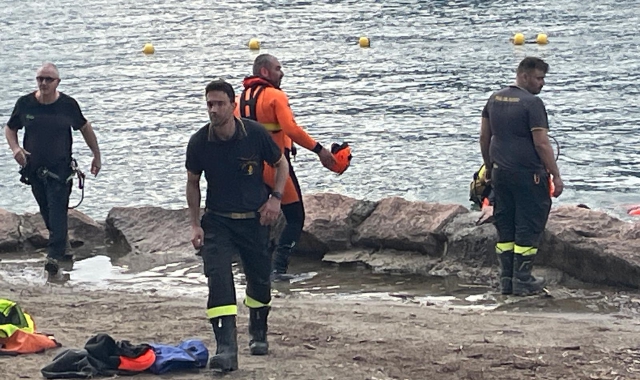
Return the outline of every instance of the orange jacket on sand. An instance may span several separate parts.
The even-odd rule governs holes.
[[[0,355],[8,355],[31,354],[40,353],[48,349],[56,348],[61,346],[54,338],[53,336],[37,333],[31,333],[20,330],[16,330],[10,337],[4,338],[0,338]]]
[[[271,133],[273,139],[280,148],[281,153],[285,153],[285,149],[291,150],[292,141],[305,148],[313,151],[318,143],[305,132],[296,122],[289,104],[288,96],[281,90],[275,87],[269,82],[261,77],[247,77],[243,82],[244,90],[238,98],[235,113],[236,117],[245,117],[253,119],[266,127]],[[283,194],[282,204],[288,204],[300,201],[301,197],[290,175],[287,180]],[[263,174],[267,185],[273,189],[275,178],[275,169],[266,164]],[[253,110],[250,104],[255,100],[255,106]]]

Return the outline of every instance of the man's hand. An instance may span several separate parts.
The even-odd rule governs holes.
[[[487,167],[486,166],[483,175],[482,181],[487,184],[491,182],[491,170]]]
[[[553,182],[554,188],[553,197],[558,197],[562,194],[564,187],[564,185],[562,179],[559,177],[555,177],[553,178]]]
[[[274,197],[270,197],[268,201],[260,207],[258,211],[260,214],[260,221],[261,225],[271,225],[276,222],[281,210],[281,205],[280,200]]]
[[[204,232],[201,226],[192,226],[191,242],[195,249],[197,249],[201,248],[204,244]]]
[[[30,154],[31,153],[22,148],[19,147],[13,151],[13,156],[16,161],[21,167],[25,167],[27,163],[27,158]]]
[[[325,168],[330,169],[334,166],[336,162],[334,157],[332,153],[324,147],[318,154],[319,157],[322,164]]]
[[[494,207],[490,205],[486,206],[484,206],[481,211],[481,214],[479,218],[476,222],[476,225],[480,225],[491,222],[493,221],[493,217]]]
[[[95,176],[97,176],[101,168],[101,157],[99,156],[94,156],[91,166],[91,173]]]

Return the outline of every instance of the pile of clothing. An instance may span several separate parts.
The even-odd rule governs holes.
[[[41,370],[42,375],[48,379],[75,378],[92,378],[100,376],[131,375],[147,371],[156,374],[161,374],[174,371],[197,370],[206,366],[209,355],[207,348],[202,341],[194,339],[182,341],[179,345],[175,346],[160,344],[144,344],[134,345],[125,340],[118,342],[107,334],[102,333],[94,336],[87,341],[83,349],[68,349],[58,354],[51,363]]]
[[[149,372],[160,375],[169,372],[195,370],[206,367],[209,357],[209,352],[202,341],[195,339],[184,340],[176,346],[152,343],[135,345],[125,340],[118,342],[107,334],[101,333],[90,338],[82,349],[67,349],[56,355],[52,362],[40,371],[46,379],[91,378],[100,376],[133,375],[143,372]],[[48,349],[62,347],[51,334],[37,333],[34,319],[14,301],[0,298],[0,355],[16,355],[40,353]]]

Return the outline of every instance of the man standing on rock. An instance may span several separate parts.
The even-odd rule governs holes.
[[[286,221],[286,225],[282,232],[275,249],[273,261],[273,280],[288,280],[293,277],[287,273],[290,258],[300,238],[304,226],[305,214],[300,186],[291,164],[290,157],[293,147],[292,142],[301,146],[318,155],[322,165],[331,170],[336,166],[336,161],[332,153],[307,134],[304,129],[297,124],[289,104],[288,96],[280,88],[281,81],[284,75],[281,65],[277,58],[269,54],[261,54],[254,59],[253,70],[253,75],[244,79],[243,84],[244,89],[239,98],[235,112],[236,116],[252,119],[262,124],[269,131],[271,136],[285,156],[289,164],[289,174],[282,197],[282,211]],[[272,187],[273,172],[267,168],[265,175],[267,184]]]
[[[237,311],[236,296],[232,271],[232,256],[237,255],[241,258],[247,283],[245,305],[250,308],[249,334],[251,355],[264,355],[268,354],[267,331],[267,318],[270,310],[271,294],[269,240],[269,226],[277,220],[281,207],[279,195],[283,191],[289,168],[286,160],[263,126],[251,120],[234,117],[235,95],[232,85],[219,79],[206,85],[205,94],[210,122],[192,136],[187,147],[186,166],[188,176],[186,192],[192,230],[192,244],[196,249],[201,248],[200,253],[204,262],[204,272],[208,279],[209,294],[207,306],[207,315],[212,325],[217,344],[216,354],[210,359],[210,368],[224,373],[238,369],[236,319]],[[273,192],[269,195],[263,178],[264,162],[276,168]],[[207,182],[206,210],[200,220],[200,178],[204,171]]]
[[[91,173],[96,177],[101,167],[101,157],[97,139],[91,124],[84,117],[78,104],[75,99],[57,90],[60,80],[58,69],[53,63],[46,63],[36,71],[37,90],[19,98],[5,127],[5,136],[15,159],[21,167],[22,181],[30,185],[49,233],[48,252],[45,270],[54,276],[59,269],[58,261],[70,258],[65,255],[67,246],[68,224],[68,208],[75,162],[72,158],[72,130],[79,130],[94,156],[91,166]],[[18,129],[25,128],[23,147],[18,143]]]
[[[518,66],[515,84],[507,87],[491,95],[482,112],[480,143],[484,164],[493,170],[486,170],[487,180],[491,180],[495,198],[494,218],[498,236],[496,248],[501,268],[500,281],[502,294],[529,295],[543,291],[544,281],[541,277],[536,279],[531,273],[540,238],[544,230],[551,206],[550,184],[554,185],[553,196],[558,197],[563,191],[563,184],[548,135],[548,123],[546,110],[542,100],[536,96],[541,91],[549,65],[542,60],[534,57],[525,57]]]

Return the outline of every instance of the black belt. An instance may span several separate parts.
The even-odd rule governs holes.
[[[257,212],[253,212],[237,213],[233,212],[229,213],[207,210],[206,212],[214,215],[221,216],[226,218],[235,219],[253,219],[258,217],[258,213]]]
[[[71,173],[68,177],[64,179],[62,178],[58,175],[50,171],[45,167],[41,167],[36,170],[36,174],[41,178],[43,179],[48,177],[65,184],[72,180],[76,173],[75,171]]]

